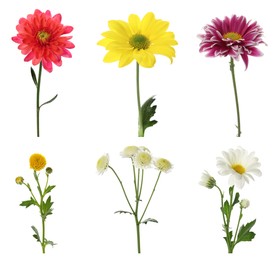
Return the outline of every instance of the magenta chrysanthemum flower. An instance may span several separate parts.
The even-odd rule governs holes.
[[[73,31],[73,26],[65,26],[61,24],[62,17],[61,14],[57,14],[52,17],[51,12],[48,10],[44,13],[37,9],[34,14],[30,14],[25,18],[20,18],[19,23],[16,27],[18,32],[17,36],[11,38],[13,41],[19,44],[18,48],[25,57],[24,61],[28,62],[32,60],[32,64],[36,65],[42,62],[43,68],[49,72],[53,71],[52,63],[58,66],[62,65],[61,57],[71,58],[72,56],[69,50],[75,47],[73,43],[69,41],[73,36],[62,36]]]
[[[255,22],[251,23],[251,21],[247,22],[245,16],[239,16],[233,15],[231,18],[225,17],[224,21],[218,18],[212,19],[212,25],[206,25],[204,29],[205,30],[205,34],[200,35],[202,41],[200,44],[200,52],[207,52],[206,56],[210,57],[223,56],[230,56],[236,60],[241,56],[244,62],[247,70],[248,64],[248,55],[257,57],[264,55],[257,47],[260,43],[264,43],[262,39],[263,32],[261,27]]]

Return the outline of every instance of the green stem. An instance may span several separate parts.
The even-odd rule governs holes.
[[[156,181],[153,189],[147,204],[139,221],[140,224],[144,216],[149,205],[154,193],[158,182],[161,175],[161,171],[160,171]]]
[[[142,170],[141,180],[139,194],[139,200],[141,197],[142,189],[143,185],[144,175],[144,170]]]
[[[219,190],[221,198],[221,209],[224,225],[223,225],[225,230],[226,236],[226,242],[228,249],[228,253],[232,253],[233,249],[231,245],[231,242],[229,236],[229,222],[228,218],[226,222],[224,211],[223,208],[224,210],[224,199],[223,201],[224,195],[220,188],[216,185],[214,186]]]
[[[230,68],[232,76],[233,85],[234,89],[235,100],[236,104],[237,116],[237,126],[238,132],[237,137],[240,137],[241,133],[240,115],[239,106],[237,91],[236,84],[235,75],[234,66],[235,68],[234,62],[232,56],[230,59]]]
[[[242,214],[242,207],[240,207],[240,212],[238,221],[236,230],[233,243],[232,244],[232,250],[234,248],[237,243],[236,242],[238,232],[240,223],[241,220],[243,215]]]
[[[138,254],[142,253],[141,252],[141,248],[140,237],[140,221],[139,223],[138,218],[139,217],[135,216],[136,228],[137,240],[137,244]]]
[[[38,79],[37,88],[36,105],[36,111],[37,127],[37,137],[41,136],[40,135],[40,86],[41,82],[42,66],[42,62],[40,62],[39,69]]]
[[[126,192],[122,183],[122,182],[117,174],[114,169],[110,166],[108,166],[113,172],[117,178],[120,184],[123,191],[124,195],[131,210],[134,215],[135,215],[135,211],[133,209],[127,196]]]
[[[33,199],[38,207],[40,207],[40,204],[38,203],[36,198],[32,191],[32,190],[29,184],[27,184],[23,182],[23,184],[27,187],[30,192]]]
[[[144,137],[143,121],[141,109],[140,94],[139,76],[139,64],[140,63],[136,62],[136,82],[137,96],[138,112],[138,137]]]

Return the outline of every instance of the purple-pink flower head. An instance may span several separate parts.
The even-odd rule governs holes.
[[[251,21],[247,22],[245,16],[239,16],[234,15],[230,18],[226,17],[223,21],[218,18],[212,19],[212,25],[206,25],[204,28],[206,34],[199,35],[202,40],[200,44],[200,52],[207,52],[206,57],[226,56],[230,56],[236,60],[241,56],[244,62],[247,70],[248,64],[248,55],[254,56],[256,57],[264,55],[257,47],[260,43],[264,43],[262,39],[263,32],[261,27],[255,22],[251,23]]]

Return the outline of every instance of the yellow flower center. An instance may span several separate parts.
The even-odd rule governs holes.
[[[224,40],[225,39],[230,39],[234,41],[242,39],[242,35],[238,33],[234,32],[229,32],[223,35]]]
[[[246,170],[243,166],[239,164],[234,164],[236,165],[232,165],[232,167],[236,172],[240,174],[244,174]]]
[[[35,154],[31,155],[31,156],[29,160],[30,164],[30,168],[36,170],[34,171],[39,171],[43,169],[44,168],[46,164],[46,160],[44,156],[40,154]]]
[[[38,32],[37,36],[39,40],[43,43],[45,43],[48,39],[50,36],[50,34],[44,31],[39,31],[41,32]]]
[[[141,34],[136,34],[134,35],[130,38],[129,43],[134,49],[138,49],[139,50],[144,49],[144,50],[149,48],[150,44],[150,43],[149,39],[145,36]]]

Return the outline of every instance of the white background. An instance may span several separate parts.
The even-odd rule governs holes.
[[[0,259],[8,259],[97,259],[189,259],[198,259],[202,257],[209,259],[245,259],[251,257],[277,256],[276,243],[277,215],[275,211],[277,183],[277,90],[277,34],[275,1],[227,0],[196,1],[160,0],[77,1],[51,0],[11,0],[0,2],[0,55],[1,59],[0,96],[0,149],[1,153],[0,198],[1,207],[0,222]],[[106,64],[101,61],[106,52],[104,48],[95,44],[102,38],[100,34],[108,29],[107,21],[114,19],[127,20],[130,13],[135,13],[141,17],[150,11],[154,12],[157,18],[170,22],[169,31],[174,31],[178,44],[173,65],[164,57],[158,57],[155,67],[151,69],[141,68],[141,98],[143,102],[152,95],[156,95],[158,125],[146,130],[146,138],[137,138],[137,109],[135,89],[135,62],[119,70],[117,63]],[[240,146],[250,151],[255,151],[260,160],[263,176],[245,187],[241,192],[242,197],[251,199],[251,206],[245,211],[243,222],[258,218],[254,230],[257,235],[251,243],[239,243],[233,255],[228,255],[221,227],[220,198],[217,190],[209,190],[198,185],[201,174],[205,169],[215,176],[220,187],[228,189],[227,178],[217,175],[216,158],[222,151]],[[30,63],[24,63],[24,58],[11,38],[17,33],[15,28],[20,18],[34,12],[37,7],[42,11],[51,10],[52,14],[61,13],[63,25],[73,25],[72,41],[76,46],[71,59],[63,59],[63,65],[59,68],[55,66],[52,74],[43,70],[41,92],[42,103],[58,93],[58,99],[41,109],[41,137],[36,139],[35,104],[35,89],[30,74]],[[132,201],[133,182],[128,160],[122,159],[119,154],[126,145],[143,145],[149,148],[154,155],[167,158],[175,165],[171,173],[162,176],[146,216],[156,218],[159,224],[149,223],[141,228],[142,255],[137,256],[135,226],[132,216],[112,214],[116,210],[128,208],[116,178],[109,171],[102,176],[97,175],[95,167],[97,159],[104,153],[109,153],[112,166],[117,170],[128,190]],[[259,23],[264,30],[264,40],[269,46],[259,46],[265,55],[259,58],[250,57],[249,67],[246,71],[242,61],[236,63],[236,74],[242,122],[242,137],[236,138],[236,112],[228,58],[206,58],[204,53],[199,53],[199,40],[196,35],[204,32],[202,28],[215,17],[223,18],[233,14],[242,15]],[[30,226],[34,225],[41,229],[38,209],[18,207],[21,201],[29,198],[27,188],[15,184],[14,180],[19,174],[33,185],[32,172],[29,168],[29,156],[36,152],[44,154],[48,163],[54,170],[49,182],[58,186],[52,192],[54,214],[47,219],[47,238],[59,244],[53,248],[47,246],[46,255],[42,255],[40,245],[34,240]],[[143,204],[147,200],[157,172],[150,170],[143,193]]]

